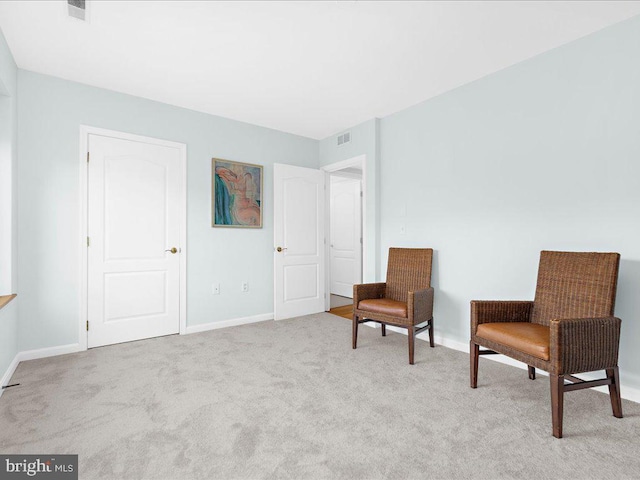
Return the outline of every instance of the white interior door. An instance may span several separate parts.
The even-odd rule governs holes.
[[[361,208],[361,183],[359,179],[347,178],[332,176],[330,190],[330,266],[331,293],[337,295],[353,298],[353,284],[361,283],[362,267]]]
[[[274,291],[274,315],[276,320],[324,311],[325,289],[324,264],[325,260],[324,213],[325,200],[324,173],[318,170],[281,164],[274,164],[274,274],[275,278]]]
[[[180,321],[180,222],[181,154],[178,148],[99,135],[89,134],[88,141],[90,160],[88,166],[88,212],[87,221],[89,244],[87,256],[88,268],[88,348],[158,336],[178,333]]]

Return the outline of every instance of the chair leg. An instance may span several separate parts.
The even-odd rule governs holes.
[[[619,373],[618,366],[610,369],[606,369],[606,374],[608,378],[612,380],[612,382],[609,386],[609,390],[611,403],[614,417],[621,418],[623,417],[622,410],[621,398],[620,394]]]
[[[358,326],[358,316],[354,314],[353,316],[352,325],[352,349],[356,349],[357,344]]]
[[[529,366],[528,367],[528,371],[529,379],[531,380],[535,380],[536,378],[536,374],[535,367]]]
[[[429,331],[429,335],[430,347],[433,348],[434,346],[434,328],[433,321],[434,323],[433,317],[430,321]]]
[[[386,326],[383,322],[381,325],[381,332],[383,337],[386,336]]]
[[[415,330],[414,326],[409,326],[408,329],[408,333],[409,355],[409,364],[413,365],[414,363],[414,357],[415,335]]]
[[[564,375],[558,375],[550,374],[550,382],[552,414],[552,432],[554,437],[558,438],[562,438],[563,408],[564,380]]]
[[[477,388],[478,369],[479,353],[479,345],[478,345],[471,341],[470,344],[470,388]]]

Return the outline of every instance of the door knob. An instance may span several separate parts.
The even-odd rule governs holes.
[[[287,250],[287,248],[279,247],[276,248],[277,252],[281,252]]]
[[[179,250],[175,247],[170,248],[172,249],[165,250],[165,252],[169,252],[173,254],[176,254],[178,251]]]

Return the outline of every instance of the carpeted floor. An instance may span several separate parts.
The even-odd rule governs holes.
[[[0,399],[0,453],[79,453],[80,479],[434,479],[487,479],[502,478],[535,479],[640,478],[640,404],[623,401],[624,420],[612,417],[608,396],[594,391],[568,392],[565,402],[564,440],[551,437],[548,378],[529,381],[525,371],[481,358],[478,390],[468,388],[468,355],[442,347],[429,348],[427,342],[416,342],[416,365],[408,366],[406,336],[390,332],[384,339],[377,329],[362,327],[358,350],[351,350],[351,323],[326,313],[291,320],[255,324],[184,336],[173,336],[89,350],[81,353],[21,363],[12,380],[22,385],[8,390]]]

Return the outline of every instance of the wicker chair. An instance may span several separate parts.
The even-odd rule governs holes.
[[[430,346],[433,347],[433,289],[430,285],[433,249],[389,248],[389,254],[386,283],[378,283],[354,285],[354,302],[352,348],[356,348],[357,344],[358,324],[373,321],[381,324],[382,336],[386,336],[386,324],[408,329],[409,363],[414,365],[414,353],[415,335],[427,329],[429,330]],[[426,324],[419,328],[416,326]]]
[[[614,417],[622,418],[618,368],[618,355],[621,320],[613,316],[620,256],[616,253],[544,252],[541,252],[535,301],[471,301],[470,383],[472,388],[477,388],[478,355],[500,353],[528,364],[529,379],[535,379],[535,368],[549,372],[552,410],[552,434],[558,438],[562,438],[563,404],[563,393],[608,384]],[[606,370],[606,379],[584,381],[572,375],[596,370]],[[479,350],[480,345],[490,350]]]

